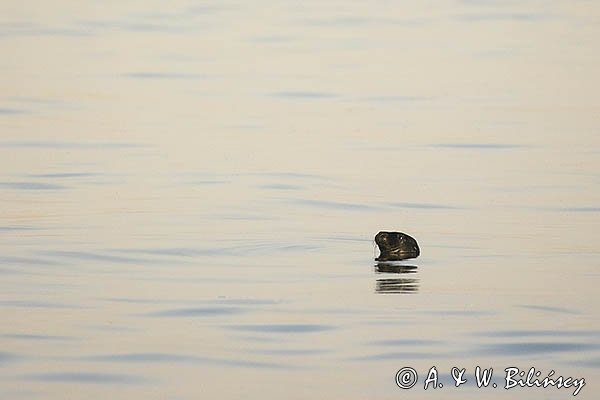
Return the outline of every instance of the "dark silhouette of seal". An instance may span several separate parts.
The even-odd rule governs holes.
[[[409,235],[401,232],[392,232],[380,231],[375,237],[375,242],[378,246],[381,254],[375,259],[378,261],[397,261],[412,258],[417,258],[420,254],[420,250],[416,240]]]

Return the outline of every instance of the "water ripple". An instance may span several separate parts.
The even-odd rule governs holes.
[[[525,357],[533,355],[566,352],[588,352],[589,350],[598,349],[600,346],[593,344],[565,342],[518,342],[514,343],[502,343],[485,345],[480,347],[479,353],[484,354],[488,354],[508,356],[520,356]]]
[[[191,80],[206,79],[210,79],[211,77],[205,75],[190,73],[176,73],[154,72],[132,72],[121,75],[126,78],[138,79],[157,80]]]
[[[40,148],[63,149],[123,149],[147,147],[147,145],[138,143],[118,142],[76,142],[54,141],[4,141],[0,143],[0,147],[15,148]]]
[[[294,199],[289,202],[301,205],[319,208],[338,210],[353,211],[368,211],[377,210],[378,208],[373,206],[362,204],[351,203],[331,201],[320,200],[304,199]]]
[[[389,96],[375,96],[359,98],[359,101],[373,102],[386,103],[396,103],[401,102],[399,103],[407,102],[411,103],[413,102],[429,100],[431,98],[419,96],[410,96],[394,95]]]
[[[250,352],[257,354],[261,354],[277,356],[282,356],[286,357],[291,356],[299,356],[322,355],[331,351],[327,349],[257,349]]]
[[[60,303],[39,301],[29,300],[0,300],[0,306],[8,307],[27,308],[53,308],[57,309],[74,308],[80,308],[79,306],[71,305]]]
[[[253,332],[270,333],[311,333],[327,331],[335,329],[335,327],[329,325],[309,324],[267,324],[261,325],[255,324],[253,325],[233,325],[227,326],[227,328],[239,331]]]
[[[40,228],[33,227],[29,226],[0,226],[0,232],[5,231],[5,232],[22,231],[26,231],[39,230]]]
[[[440,143],[436,144],[432,144],[428,146],[433,148],[452,149],[484,150],[502,150],[515,149],[528,148],[529,146],[519,144],[485,143]]]
[[[359,357],[352,358],[352,360],[357,361],[368,361],[391,360],[399,360],[397,361],[416,359],[426,359],[434,357],[440,357],[440,353],[424,352],[386,352],[384,353],[379,353],[371,355]]]
[[[596,330],[576,330],[572,331],[564,330],[506,330],[502,331],[494,331],[476,332],[475,335],[489,337],[524,337],[587,337],[596,338],[600,337],[600,331]]]
[[[0,264],[13,265],[13,266],[28,265],[47,265],[45,266],[59,265],[59,263],[49,260],[37,258],[25,257],[4,256],[0,256]]]
[[[552,209],[553,211],[566,212],[587,213],[595,213],[600,212],[600,207],[567,207],[565,208],[558,208]]]
[[[413,339],[391,339],[389,340],[379,340],[370,342],[367,344],[378,346],[412,346],[433,345],[443,343],[435,340]]]
[[[49,335],[31,334],[27,334],[10,333],[6,334],[0,334],[0,337],[17,340],[36,341],[65,341],[72,340],[72,337],[62,336]]]
[[[114,263],[137,264],[159,263],[159,260],[153,260],[111,255],[111,254],[91,252],[79,251],[68,251],[54,250],[52,251],[47,251],[41,252],[41,254],[63,258],[83,260],[89,260]]]
[[[145,383],[147,380],[138,376],[122,374],[81,372],[57,372],[55,373],[49,373],[31,374],[22,376],[22,379],[30,381],[50,382],[61,383],[74,383],[97,384],[136,384]]]
[[[244,313],[244,312],[248,311],[242,308],[234,307],[196,307],[194,308],[183,308],[166,310],[145,314],[146,316],[163,317],[196,317],[219,316],[224,316]]]
[[[533,22],[543,20],[549,17],[539,14],[527,13],[480,13],[476,14],[471,14],[459,15],[455,18],[462,21],[473,22],[498,21],[504,21]]]
[[[120,363],[187,363],[210,364],[231,367],[249,368],[286,369],[293,369],[294,367],[285,364],[268,362],[245,360],[239,360],[201,356],[166,353],[129,353],[125,354],[116,354],[93,356],[79,358],[84,361]]]
[[[332,98],[337,97],[337,95],[331,93],[321,92],[299,91],[283,91],[281,92],[277,92],[273,93],[273,96],[282,98],[314,100]]]
[[[8,108],[0,108],[0,115],[17,115],[26,113],[24,110]]]
[[[575,310],[565,308],[561,307],[546,306],[534,305],[522,305],[519,307],[538,311],[567,314],[580,314],[580,312]]]
[[[0,182],[0,187],[11,189],[20,190],[60,190],[68,188],[63,185],[45,183],[33,182]]]
[[[459,210],[464,208],[441,204],[425,203],[398,202],[396,203],[390,203],[389,205],[392,207],[404,208],[415,209],[438,210]]]
[[[600,369],[600,357],[595,358],[582,360],[577,360],[572,362],[571,364],[582,367],[589,368]]]
[[[96,176],[99,174],[93,173],[85,173],[81,172],[79,173],[58,173],[36,174],[32,174],[28,175],[29,177],[34,178],[50,179],[59,178],[72,178],[89,177]]]
[[[0,366],[10,363],[19,359],[21,357],[16,354],[7,352],[0,352]]]

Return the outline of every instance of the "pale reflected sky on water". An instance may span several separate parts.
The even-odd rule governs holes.
[[[305,398],[425,398],[421,382],[410,391],[397,388],[394,373],[406,365],[417,369],[421,378],[436,364],[449,398],[512,398],[516,392],[529,398],[561,399],[572,395],[572,389],[481,389],[452,387],[450,367],[493,367],[500,383],[504,368],[518,366],[587,380],[578,398],[598,395],[600,352],[598,311],[598,234],[600,202],[599,77],[600,5],[582,0],[568,2],[478,0],[406,2],[170,2],[2,2],[0,12],[0,319],[0,392],[13,399],[63,399],[65,394],[94,399]],[[401,265],[376,265],[373,237],[380,230],[403,230],[418,239],[422,255]]]

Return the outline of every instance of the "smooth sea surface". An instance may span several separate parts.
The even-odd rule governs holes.
[[[264,399],[570,399],[576,388],[532,387],[505,389],[505,368],[536,369],[538,379],[568,377],[585,384],[575,398],[596,399],[600,394],[600,5],[595,1],[303,1],[120,1],[8,1],[0,3],[0,399]],[[379,230],[399,230],[416,237],[422,256],[394,264],[377,264],[374,236]],[[395,382],[397,370],[414,367],[419,381],[410,389],[400,389]],[[475,367],[494,368],[489,387],[476,388]],[[424,389],[424,382],[434,365],[443,387]],[[455,388],[451,367],[464,368],[468,383]]]

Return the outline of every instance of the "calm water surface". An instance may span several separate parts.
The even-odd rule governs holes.
[[[571,398],[575,388],[504,388],[505,367],[517,368],[586,380],[577,398],[596,398],[600,395],[599,242],[600,210],[600,98],[598,91],[600,6],[591,1],[527,2],[471,1],[352,3],[344,2],[197,2],[191,1],[100,4],[96,2],[6,2],[0,6],[0,270],[0,391],[6,399],[172,399],[443,398]],[[419,239],[422,257],[395,265],[376,265],[373,237],[380,230],[404,230]],[[395,374],[402,367],[416,368],[419,383],[408,391],[396,387]],[[493,368],[495,388],[475,388],[474,367]],[[423,390],[423,381],[431,367],[436,366],[444,388]],[[453,367],[466,368],[467,384],[455,389],[450,371]]]

